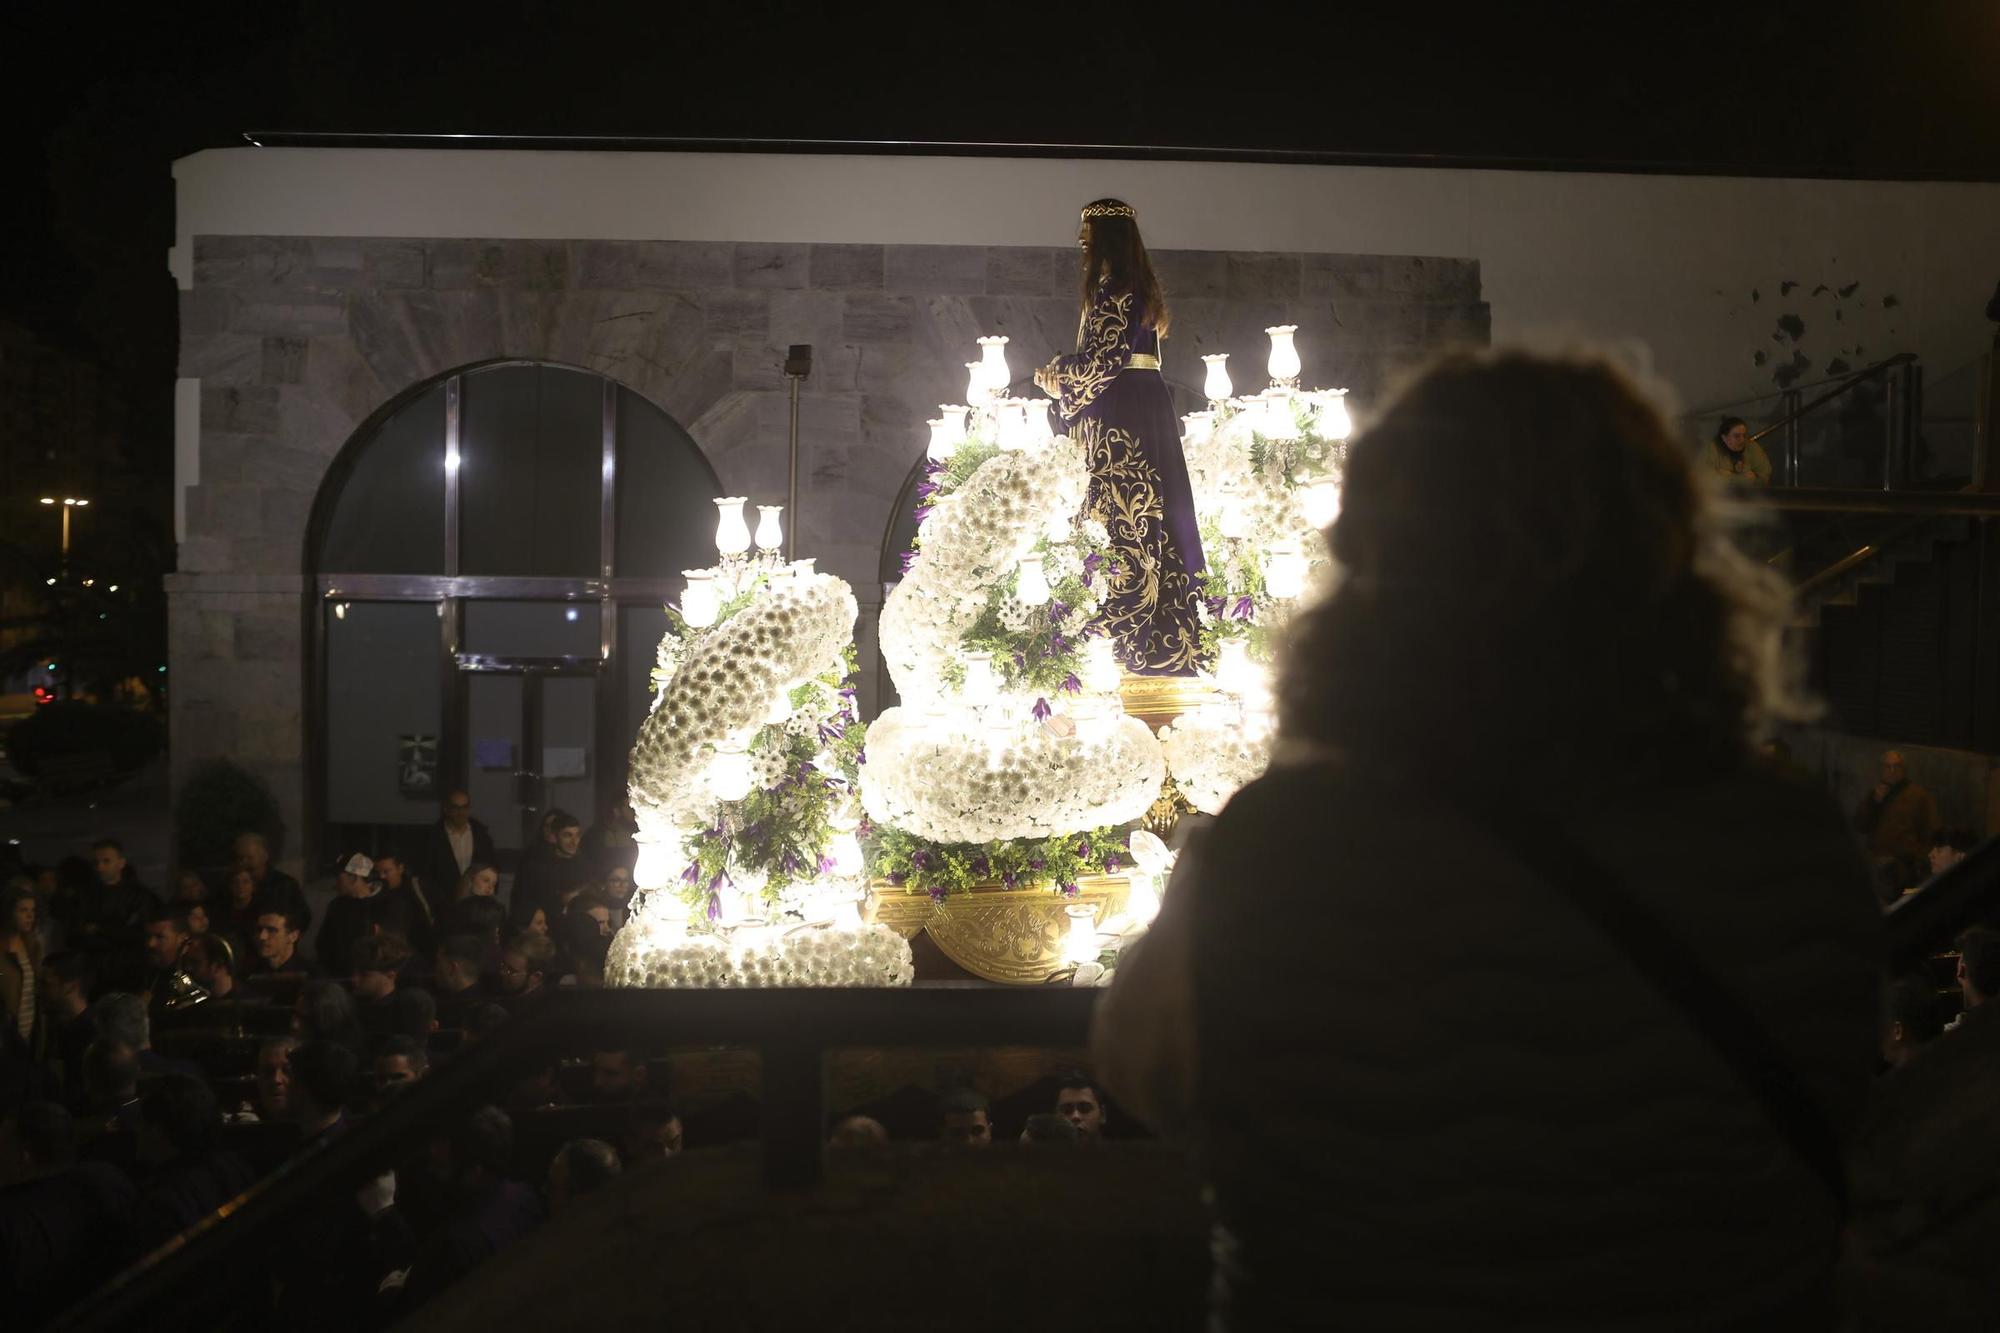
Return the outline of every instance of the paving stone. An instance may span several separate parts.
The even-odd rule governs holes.
[[[814,244],[809,247],[809,286],[820,291],[863,289],[881,289],[884,284],[884,247],[878,245]]]
[[[809,246],[802,244],[745,243],[735,245],[732,268],[734,285],[740,289],[803,288],[809,285]]]

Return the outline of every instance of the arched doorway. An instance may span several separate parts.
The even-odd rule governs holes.
[[[345,446],[319,488],[306,534],[309,847],[321,861],[356,847],[383,847],[436,818],[439,794],[463,786],[503,851],[521,847],[544,811],[560,806],[586,822],[623,792],[629,744],[650,703],[649,672],[682,569],[711,563],[716,476],[697,445],[674,419],[628,388],[593,372],[542,362],[510,360],[463,368],[406,392],[373,416]]]

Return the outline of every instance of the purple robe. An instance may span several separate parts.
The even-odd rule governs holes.
[[[1078,350],[1051,363],[1060,392],[1060,412],[1070,435],[1084,446],[1091,481],[1086,511],[1106,524],[1117,570],[1102,589],[1099,621],[1124,669],[1136,675],[1192,675],[1199,669],[1198,577],[1205,567],[1187,470],[1171,396],[1158,368],[1159,337],[1145,322],[1144,304],[1134,294],[1101,288],[1079,326]],[[1132,365],[1134,357],[1150,359],[1150,365]]]

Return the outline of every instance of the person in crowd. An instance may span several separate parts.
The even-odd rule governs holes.
[[[1978,839],[1971,831],[1963,828],[1947,828],[1941,830],[1933,836],[1928,854],[1929,873],[1933,877],[1940,875],[1960,863],[1977,844]]]
[[[941,1098],[939,1137],[941,1142],[952,1147],[989,1147],[992,1142],[992,1128],[989,1103],[983,1095],[968,1089],[959,1089]]]
[[[64,1105],[74,1112],[82,1110],[84,1101],[83,1058],[99,1034],[89,999],[92,983],[90,956],[80,951],[68,951],[47,957],[39,974],[43,1018],[48,1034],[45,1056]]]
[[[886,1128],[880,1121],[866,1115],[849,1115],[836,1124],[829,1138],[829,1147],[837,1149],[876,1149],[888,1146],[889,1138]]]
[[[356,940],[349,954],[354,994],[360,1006],[385,1005],[397,992],[402,967],[411,955],[411,948],[400,936],[376,934]]]
[[[499,872],[495,866],[486,862],[475,862],[455,881],[454,904],[472,898],[482,898],[493,899],[497,897],[499,884]]]
[[[329,1043],[343,1046],[359,1060],[368,1051],[369,1039],[362,1025],[352,993],[337,981],[320,978],[308,980],[301,986],[294,1010],[293,1031],[303,1044]]]
[[[1973,1011],[2000,992],[2000,930],[1990,926],[1975,926],[1961,933],[1957,942],[1959,953],[1956,974],[1961,993],[1963,1007],[1960,1015],[1951,1026],[1956,1027]]]
[[[1077,1070],[1059,1075],[1054,1112],[1073,1126],[1079,1137],[1094,1141],[1103,1138],[1105,1124],[1105,1109],[1092,1077]]]
[[[506,928],[508,919],[506,910],[496,898],[485,896],[475,896],[458,901],[446,912],[443,923],[446,934],[474,935],[498,945]]]
[[[1774,778],[1752,755],[1760,729],[1809,714],[1783,651],[1788,598],[1781,578],[1740,554],[1657,406],[1607,362],[1500,351],[1450,353],[1395,398],[1351,448],[1331,543],[1342,575],[1328,595],[1297,615],[1276,692],[1283,763],[1241,790],[1183,857],[1148,936],[1125,952],[1094,1024],[1095,1072],[1126,1112],[1198,1144],[1214,1225],[1213,1327],[1829,1327],[1842,1217],[1839,1142],[1854,1126],[1878,1069],[1877,911],[1864,862],[1827,797]],[[1386,939],[1424,939],[1426,984],[1411,989]],[[1246,915],[1234,890],[1250,882],[1273,892]]]
[[[548,939],[552,934],[548,917],[545,909],[538,906],[531,911],[526,920],[521,923],[512,931],[517,938],[533,935]]]
[[[379,890],[373,879],[374,862],[364,854],[354,852],[337,863],[335,897],[327,907],[314,943],[319,973],[328,976],[348,976],[355,943],[371,933]]]
[[[1892,1069],[1901,1068],[1942,1030],[1937,995],[1928,978],[1920,974],[1901,978],[1884,987],[1884,1006],[1882,1028],[1882,1059]]]
[[[171,978],[185,967],[185,954],[192,935],[188,928],[186,909],[176,904],[160,904],[148,910],[145,923],[145,945],[149,967],[147,991],[150,1003],[155,1012],[162,1012],[172,993]]]
[[[293,1107],[291,1057],[300,1044],[296,1037],[284,1036],[265,1041],[259,1046],[255,1071],[256,1111],[258,1119],[273,1123],[295,1120]]]
[[[136,1052],[142,1077],[154,1077],[174,1073],[200,1076],[200,1070],[193,1064],[161,1055],[153,1049],[150,1011],[146,996],[124,992],[109,992],[99,997],[91,1006],[94,1022],[101,1036],[123,1043]]]
[[[284,893],[303,896],[301,887],[296,879],[273,865],[271,844],[261,832],[245,831],[236,836],[233,846],[236,867],[250,872],[257,893]]]
[[[38,1328],[84,1294],[96,1290],[117,1271],[125,1251],[122,1239],[134,1204],[134,1189],[124,1174],[108,1163],[77,1160],[77,1126],[69,1111],[55,1103],[27,1102],[0,1122],[0,1293],[4,1293],[3,1316],[9,1328]]]
[[[441,805],[441,819],[427,830],[412,852],[411,864],[423,885],[443,891],[459,884],[463,877],[475,864],[493,865],[497,860],[495,845],[485,823],[473,815],[469,796],[463,789],[446,793]]]
[[[152,1083],[141,1096],[137,1147],[138,1157],[149,1169],[134,1210],[132,1229],[133,1254],[144,1255],[196,1224],[250,1187],[255,1177],[248,1163],[236,1153],[219,1149],[217,1141],[222,1119],[214,1094],[200,1078],[171,1074]]]
[[[579,1138],[564,1143],[551,1160],[544,1189],[548,1213],[552,1218],[561,1214],[576,1199],[595,1192],[608,1184],[620,1174],[622,1167],[618,1154],[609,1144],[597,1139]]]
[[[589,1104],[598,1105],[626,1104],[639,1100],[645,1093],[648,1075],[645,1063],[636,1053],[621,1047],[597,1050],[592,1054]]]
[[[501,952],[496,981],[497,992],[510,998],[536,993],[544,986],[555,957],[554,945],[544,936],[524,933]]]
[[[215,933],[191,936],[183,956],[189,975],[216,1000],[230,999],[236,995],[236,948],[227,936]]]
[[[423,1241],[409,1272],[406,1295],[410,1304],[417,1305],[476,1270],[479,1266],[528,1234],[542,1219],[542,1205],[535,1189],[511,1178],[513,1135],[512,1121],[498,1106],[480,1107],[454,1130],[449,1144],[449,1212],[440,1230]]]
[[[117,969],[121,976],[136,964],[143,934],[144,913],[158,900],[139,882],[119,839],[105,836],[92,844],[90,868],[67,893],[59,893],[56,900],[60,904],[66,947],[84,949],[100,955],[109,955],[104,965]]]
[[[1877,784],[1858,805],[1853,820],[1854,828],[1865,836],[1866,853],[1872,858],[1890,858],[1921,863],[1927,860],[1933,838],[1941,826],[1935,799],[1929,791],[1909,778],[1903,754],[1891,748],[1881,755]]]
[[[1729,416],[1722,418],[1704,454],[1707,471],[1736,483],[1766,487],[1772,482],[1773,470],[1767,454],[1759,442],[1751,438],[1746,422],[1738,417]]]
[[[378,921],[388,915],[394,904],[403,904],[403,928],[398,931],[418,953],[428,952],[434,945],[438,912],[446,905],[441,901],[434,901],[429,885],[412,872],[410,865],[400,853],[392,850],[379,852],[373,859],[375,876],[380,888]]]
[[[612,911],[612,928],[614,932],[624,925],[629,916],[630,905],[635,889],[632,868],[624,865],[612,865],[604,870],[602,881],[602,892]]]
[[[670,1103],[659,1101],[642,1101],[630,1106],[621,1140],[622,1156],[627,1165],[636,1168],[663,1161],[682,1152],[684,1148],[684,1132],[680,1114]]]
[[[240,955],[247,958],[256,937],[257,880],[253,872],[241,865],[231,869],[227,882],[227,899],[212,918],[211,929],[219,929],[230,936]]]
[[[251,977],[310,977],[316,975],[316,967],[300,946],[301,937],[310,923],[310,914],[302,894],[279,891],[261,893],[253,906],[255,917],[254,947],[257,955],[245,973]]]
[[[610,941],[597,920],[586,914],[572,914],[558,919],[556,940],[558,964],[564,975],[561,984],[568,987],[601,988],[604,984],[604,973]]]
[[[182,904],[205,902],[210,896],[209,885],[198,871],[191,869],[181,869],[171,876],[172,888],[171,901]]]
[[[590,878],[591,863],[580,855],[581,829],[575,816],[556,810],[548,823],[554,838],[540,854],[524,857],[515,877],[511,893],[510,914],[517,924],[524,922],[535,907],[541,907],[551,920],[561,913],[564,900],[572,890]]]
[[[437,997],[442,1007],[484,1001],[490,993],[486,980],[498,971],[498,947],[494,941],[479,935],[455,934],[446,937],[438,947],[434,973]]]
[[[602,890],[594,887],[584,887],[570,897],[564,908],[564,916],[583,916],[595,923],[598,934],[608,939],[615,932],[614,920],[615,906]]]
[[[387,1037],[376,1044],[372,1062],[373,1079],[378,1090],[390,1090],[421,1080],[429,1071],[428,1056],[424,1044],[414,1038],[399,1033]]]
[[[210,932],[212,925],[206,903],[201,901],[188,902],[182,901],[179,904],[187,931],[192,936],[204,936]]]
[[[1058,1143],[1076,1144],[1085,1141],[1086,1136],[1079,1131],[1074,1122],[1064,1115],[1053,1113],[1036,1113],[1027,1117],[1019,1142],[1023,1145]]]
[[[288,1061],[290,1118],[299,1126],[302,1146],[309,1146],[343,1132],[347,1126],[346,1111],[356,1093],[360,1064],[354,1050],[339,1042],[305,1040],[290,1051]]]
[[[588,859],[597,874],[608,877],[609,870],[615,866],[629,870],[635,862],[637,853],[636,836],[638,827],[635,813],[621,788],[614,788],[600,805],[596,821],[582,835],[580,845],[582,854]]]
[[[390,1033],[409,1036],[421,1042],[427,1042],[430,1036],[439,1029],[437,1000],[430,991],[418,987],[400,986],[389,1002],[392,1013]]]
[[[141,1065],[138,1050],[128,1042],[114,1037],[99,1037],[86,1052],[83,1063],[86,1120],[79,1131],[83,1140],[95,1140],[122,1134],[136,1134],[139,1122]]]
[[[11,1066],[24,1071],[43,1055],[46,1024],[41,1013],[40,974],[44,965],[43,943],[37,930],[38,900],[30,884],[17,884],[0,891],[0,1068]]]

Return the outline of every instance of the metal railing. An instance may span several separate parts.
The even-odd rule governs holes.
[[[763,1179],[774,1189],[806,1189],[819,1181],[824,1163],[826,1116],[824,1062],[827,1051],[855,1047],[942,1046],[1021,1046],[1073,1049],[1087,1043],[1095,991],[1063,987],[1020,989],[948,984],[907,989],[639,990],[559,990],[520,1012],[503,1030],[463,1051],[398,1098],[321,1146],[289,1162],[218,1212],[147,1257],[50,1326],[62,1330],[212,1328],[216,1272],[308,1210],[347,1196],[457,1117],[496,1099],[568,1050],[590,1046],[750,1048],[760,1052]]]

